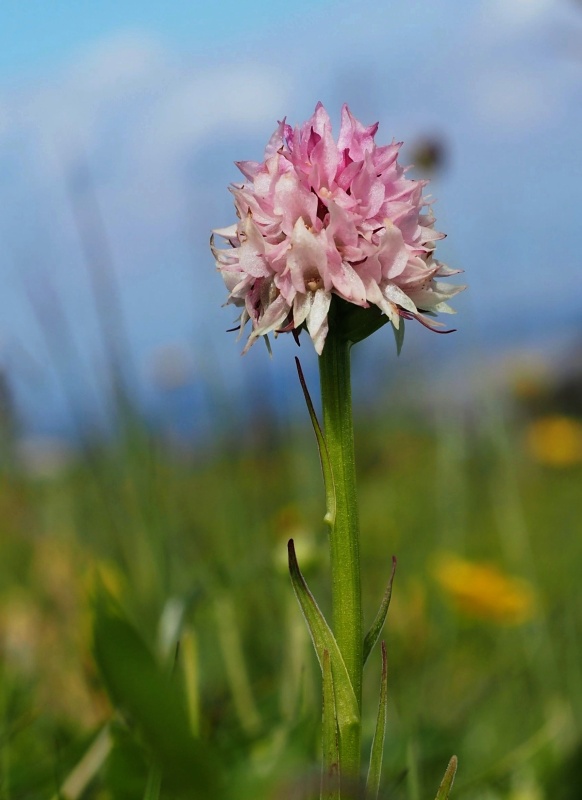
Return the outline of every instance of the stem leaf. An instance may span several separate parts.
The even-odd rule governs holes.
[[[336,509],[336,491],[328,448],[310,396],[299,359],[295,357],[296,365],[301,386],[317,441],[324,482],[326,498],[326,509],[325,522],[331,526],[335,523]]]
[[[399,323],[399,327],[397,328],[393,325],[391,326],[395,337],[397,352],[398,357],[401,352],[404,340],[405,330],[405,326],[404,319],[400,317]]]
[[[299,568],[295,552],[293,540],[288,541],[289,568],[293,587],[308,626],[318,659],[323,673],[324,651],[328,649],[333,676],[333,685],[338,728],[341,736],[349,730],[359,726],[360,718],[358,705],[352,685],[342,656],[334,636],[308,587],[306,582]]]
[[[329,650],[324,648],[322,661],[323,683],[323,715],[322,738],[322,753],[321,800],[340,800],[339,747],[336,708],[334,692],[334,684]]]
[[[450,791],[452,787],[456,772],[457,771],[458,761],[457,757],[453,755],[450,760],[438,790],[435,800],[448,800]]]
[[[381,645],[382,659],[382,671],[379,706],[375,731],[371,751],[371,755],[366,787],[366,796],[367,800],[377,800],[379,794],[386,724],[388,695],[387,684],[387,656],[385,643],[383,641]]]
[[[374,621],[364,640],[363,647],[363,664],[365,664],[382,631],[390,603],[392,593],[392,589],[397,562],[396,557],[392,556],[392,568],[391,573],[381,604]]]

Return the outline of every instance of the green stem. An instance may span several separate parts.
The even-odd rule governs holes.
[[[325,437],[336,490],[335,520],[331,530],[330,541],[332,584],[332,627],[352,684],[360,712],[363,659],[359,537],[350,374],[350,342],[342,337],[341,326],[332,322],[319,363]],[[360,769],[360,744],[361,732],[359,724],[340,744],[340,765],[342,774],[352,778],[358,778]]]

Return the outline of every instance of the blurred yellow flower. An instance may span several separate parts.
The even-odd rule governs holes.
[[[15,589],[0,596],[0,651],[4,665],[26,675],[31,674],[34,670],[36,664],[43,627],[43,622],[41,612],[35,604],[29,594],[22,590]]]
[[[535,608],[534,593],[530,585],[523,580],[503,573],[496,565],[483,562],[470,562],[453,555],[443,555],[436,564],[434,571],[435,578],[452,603],[460,612],[477,619],[486,620],[505,625],[518,625],[532,618]]]
[[[42,709],[44,713],[89,729],[100,723],[111,712],[102,690],[97,687],[90,650],[88,607],[83,597],[81,578],[86,558],[78,545],[57,538],[48,537],[33,539],[29,562],[28,585],[8,587],[0,596],[0,654],[4,673],[15,681],[25,677],[29,683],[29,705],[31,709]]]
[[[541,464],[553,467],[566,467],[582,463],[582,422],[566,416],[553,415],[544,417],[531,422],[527,432],[527,446],[533,458]]]

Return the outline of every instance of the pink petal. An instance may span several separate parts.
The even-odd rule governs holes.
[[[458,272],[432,258],[437,242],[445,236],[436,230],[430,197],[422,195],[427,182],[410,180],[397,158],[401,142],[378,147],[374,141],[378,125],[364,126],[343,106],[338,141],[334,142],[329,115],[320,102],[310,119],[293,130],[283,119],[267,144],[263,162],[243,161],[237,164],[246,182],[231,186],[239,222],[212,232],[211,251],[229,292],[227,302],[242,307],[240,326],[250,320],[253,328],[246,350],[257,337],[274,330],[282,332],[306,325],[317,352],[321,353],[328,330],[328,312],[333,293],[363,308],[373,302],[398,328],[400,317],[417,319],[424,325],[437,328],[418,311],[452,313],[448,300],[464,288],[437,281]],[[226,240],[223,249],[215,245],[215,236]]]
[[[377,257],[382,269],[382,277],[389,279],[394,278],[402,273],[406,267],[409,257],[401,231],[389,220],[385,220],[385,233],[381,236],[379,247],[377,253]]]
[[[347,104],[343,104],[341,116],[341,124],[337,146],[340,153],[345,150],[352,161],[361,161],[366,153],[374,148],[374,137],[378,128],[378,123],[366,127],[354,117],[349,110]]]

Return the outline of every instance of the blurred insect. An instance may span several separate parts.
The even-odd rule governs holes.
[[[447,154],[446,147],[442,139],[432,136],[428,136],[418,140],[412,147],[410,153],[410,160],[414,167],[424,174],[428,173],[434,173],[441,170],[446,166]]]

